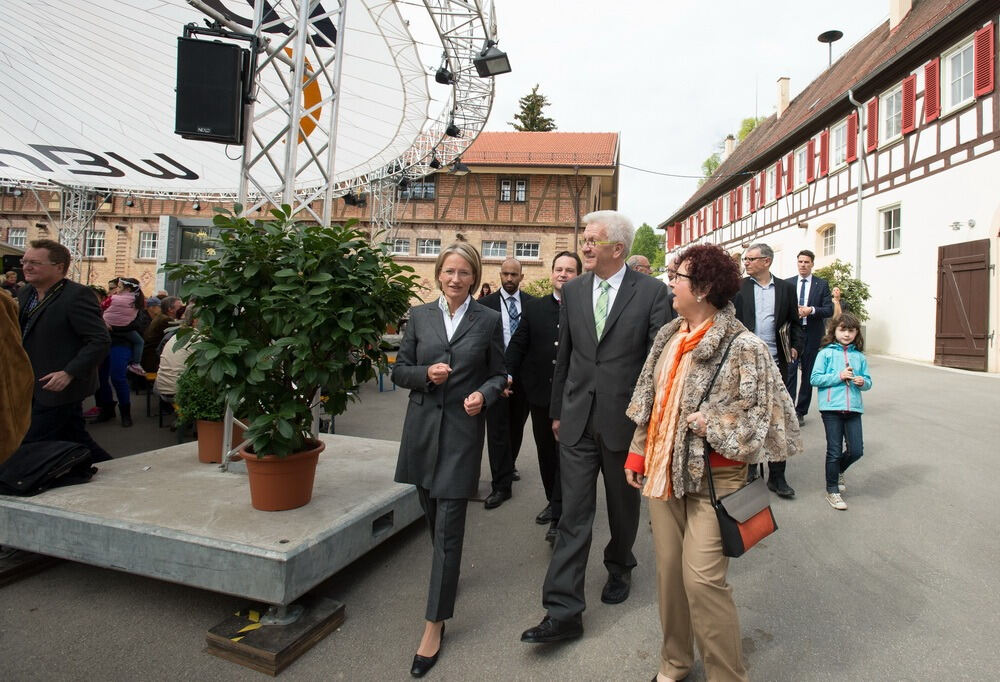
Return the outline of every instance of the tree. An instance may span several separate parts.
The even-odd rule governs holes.
[[[851,277],[852,269],[851,265],[837,259],[832,263],[822,268],[818,268],[814,271],[814,275],[827,280],[831,290],[835,287],[841,288],[841,304],[847,303],[846,310],[857,316],[862,323],[869,318],[865,303],[871,296],[868,285],[861,280]]]
[[[633,240],[631,251],[629,255],[640,255],[644,256],[652,263],[656,257],[657,252],[659,248],[660,241],[655,234],[653,228],[644,222],[636,231]]]
[[[737,135],[737,140],[742,143],[749,135],[764,119],[763,117],[758,118],[754,117],[751,117],[742,119]]]
[[[519,99],[520,112],[513,115],[517,122],[510,122],[514,129],[521,132],[529,131],[542,132],[547,132],[557,129],[554,120],[543,115],[543,108],[551,103],[546,97],[538,92],[539,87],[537,83],[529,94]]]
[[[704,177],[699,180],[698,183],[699,187],[705,183],[714,173],[721,163],[721,158],[718,153],[714,153],[703,162],[701,167]]]

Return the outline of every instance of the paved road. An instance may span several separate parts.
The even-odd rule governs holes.
[[[780,531],[762,547],[731,563],[730,577],[739,609],[747,659],[753,680],[865,680],[996,679],[1000,663],[1000,597],[997,562],[1000,557],[1000,509],[993,470],[1000,448],[1000,379],[871,358],[874,389],[866,395],[865,456],[848,474],[848,512],[833,511],[824,500],[822,424],[814,412],[804,426],[806,453],[789,464],[789,480],[799,493],[796,500],[775,502]],[[529,436],[518,464],[522,477],[512,500],[493,512],[470,505],[457,616],[449,625],[443,654],[430,680],[647,680],[657,668],[659,630],[652,579],[651,540],[644,517],[636,547],[638,562],[630,600],[612,607],[601,604],[598,597],[605,575],[599,558],[607,533],[606,519],[599,513],[587,587],[593,605],[585,614],[585,638],[563,646],[529,646],[518,641],[520,631],[541,619],[540,587],[549,555],[543,528],[532,523],[544,500]],[[203,653],[205,631],[243,604],[240,599],[68,562],[0,590],[0,679],[9,680],[251,680],[261,675]],[[315,590],[347,604],[347,622],[281,675],[285,680],[348,680],[405,679],[421,628],[430,553],[424,528],[416,523]],[[403,391],[380,393],[371,384],[362,390],[362,401],[337,420],[338,433],[396,440],[407,396]],[[174,435],[143,418],[129,431],[112,424],[94,427],[95,435],[116,457],[174,442]],[[704,680],[700,665],[690,679]]]

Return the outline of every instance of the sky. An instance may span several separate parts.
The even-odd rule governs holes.
[[[743,117],[771,115],[775,109],[778,77],[789,76],[792,99],[828,66],[828,47],[815,39],[826,30],[839,29],[845,36],[833,45],[833,61],[888,18],[889,0],[840,0],[834,3],[811,0],[768,0],[754,4],[735,0],[536,0],[494,0],[500,48],[509,55],[513,72],[496,77],[496,97],[485,130],[509,130],[519,101],[536,84],[551,103],[544,112],[565,132],[620,132],[620,209],[638,225],[645,222],[655,226],[673,214],[697,188],[697,179],[668,177],[634,170],[628,166],[664,173],[700,176],[702,162],[720,146],[727,134],[735,134]]]

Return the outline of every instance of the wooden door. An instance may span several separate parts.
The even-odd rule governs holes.
[[[935,359],[937,365],[973,370],[987,371],[989,295],[989,239],[939,247],[938,262]]]

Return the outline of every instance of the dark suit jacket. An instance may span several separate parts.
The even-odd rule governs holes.
[[[559,347],[553,381],[550,416],[561,421],[559,435],[561,444],[572,447],[582,437],[593,407],[595,428],[609,450],[627,450],[636,426],[625,414],[637,378],[655,336],[667,319],[667,288],[660,281],[626,268],[625,276],[607,318],[602,338],[598,342],[594,320],[593,299],[594,275],[591,271],[563,285],[563,303],[561,307]]]
[[[789,329],[791,345],[801,355],[804,349],[804,337],[801,324],[798,323],[797,296],[793,285],[772,275],[775,288],[775,333],[786,323],[791,323]],[[733,301],[737,317],[749,331],[756,332],[755,302],[754,291],[755,284],[753,278],[745,276],[740,290]],[[790,359],[785,357],[780,337],[777,341],[778,365],[784,377],[786,374],[787,366]]]
[[[833,313],[833,307],[831,291],[826,280],[813,275],[809,292],[805,305],[815,307],[815,312],[806,318],[806,324],[803,328],[805,332],[805,347],[807,351],[818,351],[820,342],[825,332],[825,319],[831,317]],[[798,306],[798,294],[801,278],[797,275],[786,280],[792,284],[795,290],[795,301]]]
[[[502,304],[501,291],[499,290],[486,296],[478,301],[480,304],[499,312]],[[520,290],[520,304],[522,315],[524,309],[529,301],[533,300],[536,298]]]
[[[486,408],[495,403],[506,384],[500,315],[472,300],[452,339],[448,341],[443,319],[437,302],[417,306],[411,309],[392,375],[394,383],[410,390],[395,476],[396,482],[414,484],[430,490],[431,497],[453,499],[472,497],[477,492],[485,431]],[[448,363],[453,371],[442,385],[435,385],[427,380],[427,367],[438,362]],[[486,400],[483,410],[476,416],[466,415],[463,400],[474,391],[480,391]]]
[[[558,345],[560,303],[551,295],[540,298],[534,298],[525,303],[519,325],[506,350],[506,360],[507,370],[522,387],[529,404],[536,406],[546,406],[550,404],[554,369]]]
[[[23,286],[18,295],[20,310],[19,320],[23,333],[27,325],[28,332],[23,336],[22,342],[31,362],[36,380],[33,399],[42,405],[53,406],[80,401],[96,391],[98,384],[97,369],[110,349],[110,338],[97,300],[92,290],[80,284],[67,280],[62,291],[31,319],[27,318],[27,304],[35,290],[30,284]],[[37,379],[54,371],[65,371],[75,378],[63,391],[55,392],[42,389]]]

